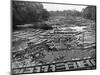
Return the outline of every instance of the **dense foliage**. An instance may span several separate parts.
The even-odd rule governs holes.
[[[50,11],[50,15],[53,16],[64,16],[69,17],[67,16],[78,17],[83,17],[87,19],[94,20],[96,20],[96,7],[94,6],[88,6],[85,8],[80,12],[76,10],[71,10],[57,11]]]
[[[82,14],[84,18],[91,19],[92,20],[96,20],[96,6],[90,6],[86,7],[84,10],[83,8]]]
[[[81,12],[80,12],[76,10],[66,10],[62,11],[50,11],[50,15],[53,16],[81,16]]]
[[[39,21],[47,20],[49,16],[49,13],[44,9],[42,4],[40,3],[29,2],[21,1],[13,1],[12,4],[12,10],[13,14],[12,12],[13,16],[12,14],[13,20],[13,28],[16,29],[16,25],[29,24],[36,22],[41,22]]]

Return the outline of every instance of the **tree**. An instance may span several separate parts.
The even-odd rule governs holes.
[[[17,25],[26,24],[28,24],[36,22],[43,20],[47,20],[49,16],[49,13],[44,9],[42,4],[40,3],[33,2],[19,1],[12,1],[12,13],[13,11],[12,16],[13,23],[11,24],[13,24],[13,28],[16,29],[17,27]]]
[[[90,6],[86,7],[84,10],[83,8],[82,15],[83,17],[88,19],[95,20],[96,20],[96,6]]]
[[[43,9],[42,15],[42,19],[47,20],[48,20],[49,15],[50,16],[48,11],[45,9]]]

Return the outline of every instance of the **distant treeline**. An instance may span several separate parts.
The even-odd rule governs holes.
[[[81,13],[79,11],[75,10],[66,10],[62,11],[50,11],[50,15],[53,16],[81,16]]]
[[[12,1],[12,16],[13,24],[12,22],[13,27],[12,25],[13,29],[17,29],[17,25],[30,24],[38,22],[41,22],[45,20],[48,20],[49,15],[48,11],[44,9],[42,4],[40,3],[31,2],[21,1]],[[34,26],[37,27],[38,29],[38,26]],[[45,27],[47,27],[46,25]]]
[[[86,8],[81,11],[74,10],[70,10],[58,11],[50,11],[50,15],[53,16],[71,16],[75,17],[75,16],[79,17],[83,17],[87,19],[94,20],[96,20],[96,7],[94,6],[87,6]]]

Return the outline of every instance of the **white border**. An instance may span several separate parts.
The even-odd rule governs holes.
[[[11,26],[10,21],[10,0],[0,0],[0,36],[1,34],[0,39],[0,75],[9,75],[10,73],[10,24]],[[100,39],[100,33],[99,35],[100,29],[100,20],[99,22],[100,18],[100,4],[99,0],[33,0],[36,1],[49,2],[64,3],[79,4],[95,5],[97,6],[97,14],[98,12],[97,17],[97,36],[98,34],[97,39],[98,37],[97,42],[97,70],[92,70],[76,71],[61,72],[47,73],[37,73],[37,75],[39,74],[44,75],[53,75],[51,74],[56,75],[67,75],[65,74],[73,75],[77,74],[78,75],[86,75],[84,74],[89,75],[98,75],[100,71],[100,59],[99,61],[100,57],[100,49],[99,51],[100,47],[99,48],[100,43],[99,41],[100,41],[99,37]],[[25,74],[28,75],[30,74]],[[32,75],[31,73],[30,75]]]

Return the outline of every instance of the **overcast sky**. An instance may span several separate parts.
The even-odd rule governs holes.
[[[83,6],[75,5],[70,5],[58,4],[53,4],[43,3],[44,8],[48,10],[49,11],[54,11],[61,10],[59,11],[68,10],[76,10],[80,11],[84,8],[88,7],[87,6]]]

